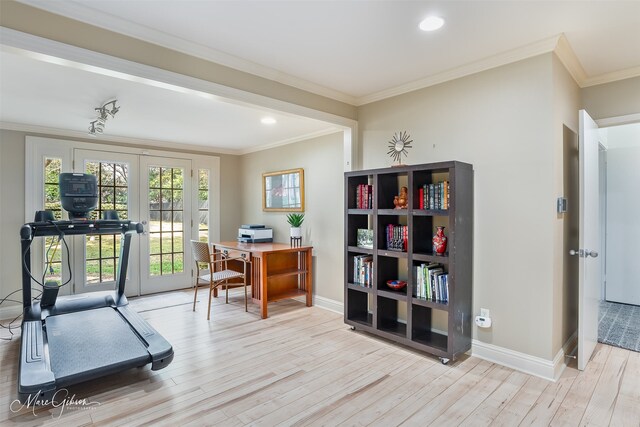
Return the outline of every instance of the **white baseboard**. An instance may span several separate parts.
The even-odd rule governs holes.
[[[567,360],[564,356],[572,350],[577,335],[574,333],[558,352],[553,360],[549,360],[486,343],[476,340],[472,340],[472,355],[479,358],[495,363],[554,382],[558,379],[566,367]]]
[[[337,313],[342,314],[344,313],[344,305],[342,302],[334,300],[320,296],[314,295],[313,298],[313,305],[323,309]],[[302,303],[306,303],[306,299],[303,295],[294,299]]]

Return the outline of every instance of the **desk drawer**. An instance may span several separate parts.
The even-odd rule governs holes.
[[[250,252],[248,251],[243,251],[224,248],[221,248],[217,250],[219,250],[226,256],[230,258],[234,258],[239,257],[243,258],[250,262],[251,261],[250,256]]]

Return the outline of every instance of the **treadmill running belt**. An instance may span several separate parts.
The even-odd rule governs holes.
[[[150,356],[145,346],[135,334],[127,323],[113,308],[103,308],[65,314],[48,317],[45,322],[51,365],[58,386],[62,386],[98,376],[102,374],[106,375],[130,367],[141,366],[149,362]]]

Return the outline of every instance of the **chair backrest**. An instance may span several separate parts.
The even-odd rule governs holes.
[[[210,254],[209,247],[208,243],[199,241],[191,240],[191,246],[194,259],[196,263],[210,263]]]

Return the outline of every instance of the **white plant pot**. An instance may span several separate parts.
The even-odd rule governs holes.
[[[291,227],[290,230],[290,237],[300,238],[302,235],[301,227]]]

